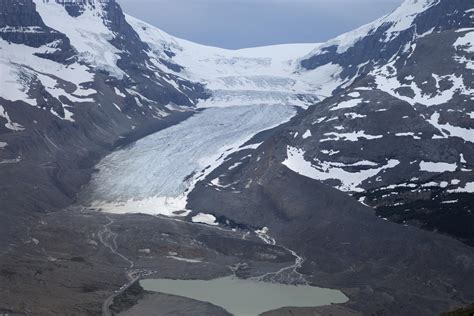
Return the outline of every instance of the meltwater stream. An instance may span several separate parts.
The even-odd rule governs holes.
[[[254,105],[223,108],[209,108],[176,125],[139,140],[134,144],[111,154],[102,160],[98,166],[99,172],[94,176],[90,186],[86,190],[87,199],[92,202],[92,206],[100,208],[105,212],[118,213],[138,213],[171,215],[175,212],[185,210],[187,195],[197,181],[202,179],[215,168],[220,165],[227,156],[238,150],[240,146],[259,132],[275,127],[287,121],[296,114],[295,107],[288,105]]]

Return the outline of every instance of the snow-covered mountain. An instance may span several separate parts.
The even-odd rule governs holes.
[[[189,196],[188,208],[195,213],[211,214],[222,225],[266,227],[271,235],[305,257],[302,270],[312,274],[317,284],[358,288],[357,298],[344,306],[369,315],[435,315],[447,308],[434,307],[435,303],[420,303],[422,299],[412,293],[421,279],[428,284],[420,293],[437,288],[436,276],[446,272],[434,272],[441,260],[446,267],[461,258],[456,255],[445,253],[453,249],[439,240],[430,246],[413,226],[453,236],[469,245],[473,246],[474,164],[474,80],[473,76],[474,14],[472,1],[416,1],[406,0],[400,8],[375,22],[323,44],[299,61],[303,69],[317,70],[328,66],[340,69],[336,78],[341,84],[331,96],[315,104],[279,129],[257,149],[235,154],[198,184]],[[466,278],[471,275],[472,266],[455,264]],[[473,292],[462,288],[465,281],[448,282],[461,293]],[[364,205],[376,210],[380,218],[366,217]],[[361,300],[369,303],[363,307],[356,306]],[[432,298],[445,296],[436,290]],[[390,220],[401,224],[393,227]],[[370,277],[362,272],[370,270]]]
[[[363,75],[357,78],[352,85],[316,106],[301,119],[290,134],[292,139],[287,143],[287,158],[284,162],[289,168],[352,194],[368,205],[376,207],[380,215],[401,223],[412,223],[454,235],[472,244],[474,237],[469,227],[473,224],[474,146],[474,62],[474,11],[470,1],[407,1],[390,15],[353,33],[349,33],[330,43],[302,63],[312,68],[325,51],[335,50],[334,57],[343,67],[349,63],[364,65]],[[375,57],[361,52],[367,51],[381,53]],[[347,38],[357,39],[350,43]]]
[[[294,142],[313,142],[321,165],[348,157],[336,150],[341,144],[360,146],[356,140],[372,140],[386,144],[384,133],[397,140],[421,141],[429,148],[441,148],[428,142],[461,142],[457,158],[431,162],[450,164],[453,169],[454,160],[467,165],[472,135],[472,41],[473,11],[468,1],[460,0],[449,1],[421,0],[406,1],[394,12],[374,22],[322,44],[295,44],[237,50],[228,50],[200,45],[176,38],[150,25],[123,14],[116,1],[57,1],[3,0],[4,13],[0,17],[1,106],[2,158],[18,158],[19,153],[13,141],[41,128],[57,125],[66,127],[91,125],[91,119],[98,120],[94,132],[87,127],[89,135],[103,129],[117,136],[151,120],[160,120],[175,112],[194,108],[262,104],[288,104],[303,107],[322,101],[301,117],[308,123],[302,130],[294,133]],[[350,183],[341,183],[337,188],[352,192],[371,189],[379,185],[359,187],[366,178],[362,177]],[[392,107],[401,121],[386,122],[388,118],[393,119]],[[388,169],[377,163],[367,175],[374,173],[379,168]],[[117,132],[102,125],[104,121],[117,127]],[[422,152],[417,152],[413,158],[424,159]],[[323,172],[322,178],[337,179]],[[460,187],[469,184],[460,180]]]
[[[189,116],[199,99],[206,99],[208,94],[202,84],[190,81],[174,72],[175,65],[170,62],[161,63],[148,56],[152,51],[127,22],[118,4],[113,1],[60,1],[0,0],[0,177],[2,184],[0,199],[0,252],[8,251],[40,213],[60,209],[71,204],[81,186],[88,182],[95,163],[112,148],[180,121]]]
[[[46,194],[44,208],[63,207],[73,199],[76,191],[89,178],[82,175],[106,150],[131,138],[135,139],[180,120],[200,108],[242,105],[283,105],[304,108],[330,95],[342,82],[339,78],[341,68],[330,65],[313,70],[305,70],[298,61],[322,44],[293,44],[232,51],[193,43],[173,37],[150,25],[123,14],[116,1],[78,1],[2,0],[2,13],[0,17],[0,82],[0,173],[6,177],[10,174],[17,174],[21,182],[7,187],[10,197],[22,192],[36,201]],[[4,204],[16,210],[18,202],[23,208],[36,207],[34,202],[9,198]],[[41,193],[33,189],[40,177],[47,184]],[[51,162],[60,162],[52,167]]]
[[[315,72],[318,78],[302,80],[297,60],[316,48],[318,44],[291,45],[250,50],[232,51],[203,46],[175,38],[130,16],[125,16],[115,1],[78,1],[2,0],[0,20],[0,157],[2,174],[18,170],[24,183],[20,189],[14,184],[8,190],[34,195],[33,200],[40,198],[29,185],[38,177],[52,185],[45,189],[49,196],[47,206],[63,206],[74,196],[73,192],[86,178],[75,179],[54,175],[37,166],[61,160],[60,173],[78,168],[78,159],[90,162],[124,136],[131,135],[136,138],[173,122],[200,107],[263,104],[289,104],[306,108],[318,99],[317,93],[330,94],[327,83],[334,81],[331,76],[333,69],[328,69],[323,73]],[[37,170],[25,172],[25,165]]]
[[[357,30],[343,35],[322,45],[301,60],[301,67],[314,70],[330,66],[342,69],[337,80],[348,82],[339,86],[332,96],[317,104],[290,122],[284,131],[273,136],[271,144],[263,147],[248,164],[259,165],[263,155],[276,155],[278,161],[293,171],[326,184],[355,197],[361,202],[377,209],[379,216],[404,224],[411,224],[453,235],[471,244],[474,242],[474,235],[470,228],[474,223],[473,211],[474,175],[474,77],[473,73],[474,13],[471,1],[405,1],[402,6],[390,14]],[[224,186],[237,180],[231,177],[228,182],[220,181]]]
[[[225,274],[230,268],[235,275],[259,275],[275,263],[291,273],[275,280],[292,283],[293,272],[310,284],[343,289],[350,299],[346,312],[379,315],[432,315],[474,300],[474,249],[454,239],[411,227],[418,226],[448,234],[473,246],[474,162],[474,9],[470,0],[406,0],[397,10],[376,21],[324,43],[283,45],[236,50],[208,47],[174,37],[122,12],[115,0],[0,0],[0,179],[9,179],[0,185],[0,255],[5,255],[6,268],[1,266],[0,280],[19,277],[9,284],[43,281],[42,273],[78,272],[88,285],[71,277],[66,294],[81,290],[77,311],[97,311],[97,300],[104,300],[101,290],[122,281],[124,262],[143,268],[176,278],[191,271],[207,278]],[[158,218],[157,228],[148,217],[104,215],[100,212],[52,212],[70,206],[87,183],[92,182],[81,194],[100,202],[93,207],[109,213],[145,213],[169,216]],[[208,267],[188,270],[166,261],[177,257],[177,250],[198,256],[206,254]],[[34,277],[6,265],[21,261],[29,274],[32,265],[39,265]],[[23,302],[0,288],[0,292],[16,299],[6,307],[24,308]],[[289,254],[293,262],[288,271],[279,260]],[[61,297],[57,310],[72,302]],[[276,256],[259,251],[273,246]],[[219,226],[212,233],[209,227],[194,222]]]
[[[173,37],[155,27],[127,15],[127,20],[145,42],[152,48],[156,60],[169,60],[182,67],[176,70],[190,80],[202,83],[210,90],[211,97],[198,103],[197,107],[221,107],[241,105],[264,104],[291,104],[306,107],[319,99],[321,94],[330,95],[331,91],[328,83],[336,81],[330,76],[336,73],[337,69],[330,69],[324,73],[316,72],[302,72],[298,60],[320,45],[318,44],[293,44],[236,50],[228,50],[220,48],[205,46]],[[333,90],[338,84],[333,84]]]

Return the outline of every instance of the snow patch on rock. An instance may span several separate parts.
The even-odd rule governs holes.
[[[467,182],[464,187],[457,188],[457,189],[450,190],[447,192],[454,193],[474,193],[474,182]]]
[[[421,161],[419,165],[420,169],[420,171],[432,172],[433,173],[454,172],[457,168],[457,164],[453,164],[441,162],[437,162]]]
[[[351,100],[340,102],[336,107],[332,108],[331,107],[331,111],[334,111],[342,109],[352,108],[357,106],[361,104],[363,100],[361,99],[351,99]]]
[[[321,139],[320,142],[335,141],[347,141],[356,142],[360,140],[361,139],[371,140],[383,138],[383,135],[370,135],[365,133],[365,131],[355,131],[357,132],[345,133],[340,133],[332,132],[323,134],[326,136],[332,136],[329,138]]]
[[[193,217],[192,218],[192,222],[197,223],[201,223],[214,226],[217,226],[218,224],[216,221],[216,217],[210,214],[209,214],[200,213]]]
[[[365,168],[357,172],[352,172],[346,171],[344,167],[349,167],[358,165],[362,166],[371,167],[375,165],[370,162],[359,162],[359,164],[347,165],[317,160],[310,162],[304,159],[304,150],[289,146],[287,148],[287,157],[283,163],[286,166],[293,171],[304,176],[321,181],[328,180],[339,180],[340,184],[336,188],[342,191],[353,192],[359,192],[364,191],[360,186],[363,182],[377,175],[383,170],[396,167],[400,162],[397,160],[389,160],[382,166],[374,168]]]
[[[455,49],[461,49],[469,53],[474,53],[474,31],[472,32],[468,32],[462,36],[458,38],[454,44]]]
[[[25,129],[19,124],[12,121],[9,116],[5,109],[0,104],[0,118],[4,118],[6,121],[5,127],[13,131],[21,131]]]

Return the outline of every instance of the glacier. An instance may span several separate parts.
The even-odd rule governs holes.
[[[198,181],[203,179],[214,169],[224,162],[229,155],[250,146],[242,146],[257,133],[277,126],[287,121],[297,113],[293,105],[252,105],[246,106],[209,108],[201,111],[185,121],[144,138],[129,146],[114,152],[102,160],[97,167],[99,171],[94,176],[90,185],[85,191],[84,195],[92,207],[111,213],[140,213],[171,216],[189,214],[186,210],[187,195]]]

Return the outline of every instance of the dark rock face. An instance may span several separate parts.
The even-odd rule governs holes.
[[[140,38],[133,28],[128,23],[119,5],[114,1],[105,1],[103,5],[105,14],[104,19],[105,24],[114,34],[118,34],[109,42],[120,51],[120,59],[117,65],[129,75],[131,80],[136,84],[137,91],[148,99],[155,100],[163,104],[171,103],[193,105],[191,100],[202,97],[206,98],[206,92],[202,85],[182,80],[175,75],[166,73],[153,66],[147,53],[151,49]],[[164,61],[170,70],[179,71],[183,68],[168,61]],[[187,95],[177,90],[169,81],[175,82],[183,91],[187,91]]]
[[[86,9],[85,7],[89,5],[90,6],[94,6],[96,1],[92,0],[51,0],[51,1],[56,1],[58,3],[62,4],[65,8],[66,10],[71,16],[76,17],[80,16],[85,10]],[[50,1],[48,0],[45,1]]]
[[[36,10],[36,6],[32,1],[24,0],[2,0],[1,5],[3,9],[0,15],[0,27],[2,28],[1,37],[5,40],[20,44],[28,43],[31,46],[38,47],[57,39],[58,33],[53,31],[44,24],[40,16]],[[29,41],[30,37],[35,40]]]
[[[105,14],[104,18],[106,26],[114,32],[121,35],[115,37],[112,41],[113,45],[120,50],[132,55],[139,54],[136,59],[146,59],[145,51],[149,49],[147,45],[141,41],[138,35],[128,23],[125,19],[125,17],[119,5],[114,1],[107,1],[104,6]]]
[[[431,117],[435,108],[427,112],[422,108],[415,109],[408,104],[378,91],[359,91],[362,98],[369,101],[354,108],[331,111],[330,107],[341,103],[345,98],[337,96],[326,101],[310,110],[304,118],[288,129],[285,141],[288,146],[304,149],[304,158],[323,170],[343,170],[353,174],[361,173],[375,168],[364,164],[358,165],[362,161],[368,161],[379,167],[386,165],[389,160],[395,160],[397,165],[367,178],[361,183],[359,192],[349,188],[343,189],[365,203],[376,208],[380,216],[402,224],[412,224],[452,235],[472,245],[474,240],[474,236],[469,228],[474,224],[474,219],[472,215],[473,195],[455,191],[473,181],[471,168],[473,164],[470,157],[474,156],[474,145],[458,137],[441,138],[439,131],[422,117]],[[472,128],[471,122],[463,118],[466,109],[463,102],[457,102],[458,106],[449,108],[460,114],[459,116],[446,116],[448,120],[466,128]],[[452,171],[430,172],[420,170],[420,164],[425,161],[444,163],[454,166]],[[344,182],[336,177],[322,181],[327,184],[338,188],[344,187]],[[349,141],[335,137],[344,133],[359,135],[357,140]],[[291,137],[297,132],[302,135],[309,130],[312,136],[307,139]],[[367,139],[363,137],[361,131],[366,135],[380,137],[375,139]],[[314,125],[314,121],[321,121],[321,123]]]
[[[338,176],[321,179],[326,184],[343,190],[376,209],[379,216],[404,224],[411,224],[451,235],[474,246],[474,234],[470,228],[474,223],[473,208],[473,193],[463,189],[473,182],[474,124],[471,116],[472,109],[473,73],[465,62],[474,59],[473,51],[456,44],[474,24],[472,14],[467,12],[472,6],[466,1],[440,1],[435,5],[417,15],[410,28],[397,34],[391,41],[384,41],[386,30],[392,25],[383,24],[358,41],[344,53],[338,54],[336,45],[326,48],[328,54],[320,53],[302,62],[304,67],[313,68],[328,62],[339,63],[344,69],[342,76],[354,76],[356,72],[346,65],[370,62],[359,73],[351,86],[339,90],[332,98],[314,106],[306,113],[295,120],[284,136],[287,146],[303,149],[305,159],[324,172],[341,171],[353,177],[375,168],[361,162],[381,167],[391,160],[397,163],[395,167],[382,170],[374,175],[365,177],[357,189],[347,188]],[[422,167],[428,162],[438,166],[438,170]],[[308,139],[301,136],[308,132],[312,135]]]
[[[2,9],[0,13],[0,37],[6,41],[18,44],[22,44],[33,47],[39,47],[47,44],[55,53],[41,54],[39,56],[60,62],[64,62],[69,58],[73,56],[74,52],[67,37],[63,34],[46,26],[36,10],[36,6],[32,0],[1,0],[0,5]]]

